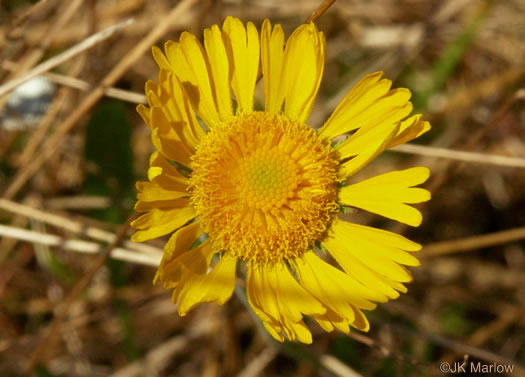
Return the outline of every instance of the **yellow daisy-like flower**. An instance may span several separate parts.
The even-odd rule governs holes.
[[[160,68],[159,83],[148,82],[145,86],[149,107],[139,105],[138,111],[150,127],[155,148],[148,172],[149,182],[139,182],[136,211],[145,213],[131,224],[137,231],[131,239],[140,242],[175,232],[166,244],[162,260],[154,280],[173,290],[173,299],[181,316],[202,302],[225,303],[233,293],[238,262],[242,260],[246,276],[246,290],[249,303],[270,334],[280,342],[287,338],[310,344],[313,337],[303,321],[303,315],[311,316],[326,332],[337,328],[346,333],[353,327],[367,332],[369,324],[362,310],[373,310],[377,304],[398,297],[412,277],[404,265],[415,266],[420,263],[409,253],[421,249],[419,245],[397,234],[340,220],[337,216],[343,206],[356,207],[417,227],[422,221],[420,212],[407,204],[423,202],[431,197],[427,190],[412,187],[428,179],[428,169],[421,167],[392,172],[346,186],[341,184],[384,150],[418,137],[431,127],[417,115],[404,119],[412,112],[408,89],[391,89],[391,81],[382,78],[382,72],[368,75],[351,90],[317,132],[306,124],[322,79],[325,56],[325,37],[312,23],[299,26],[285,43],[282,27],[265,20],[260,35],[252,23],[245,24],[229,16],[221,29],[216,25],[204,30],[204,47],[193,34],[183,33],[178,42],[167,41],[164,53],[153,47],[153,55]],[[265,95],[265,111],[254,111],[253,100],[260,62],[261,63]],[[337,268],[326,262],[314,251],[317,245],[326,250],[341,267]],[[336,146],[331,143],[333,137],[352,132],[351,137]],[[234,111],[231,88],[237,105]]]

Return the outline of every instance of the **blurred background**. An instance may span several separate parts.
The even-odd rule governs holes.
[[[513,365],[513,375],[525,376],[525,0],[338,0],[316,22],[327,38],[327,58],[323,82],[308,124],[318,128],[352,86],[367,73],[383,70],[396,86],[412,90],[414,107],[434,126],[430,132],[414,142],[383,154],[354,179],[414,166],[429,166],[433,176],[424,186],[432,191],[432,201],[419,206],[425,218],[417,230],[356,210],[347,215],[353,221],[399,232],[424,245],[408,293],[368,314],[371,324],[370,333],[326,333],[310,321],[315,343],[308,346],[294,343],[276,344],[265,335],[236,295],[225,306],[203,305],[184,318],[179,317],[167,291],[151,284],[165,239],[138,246],[127,241],[131,231],[121,226],[132,212],[135,199],[135,180],[146,180],[149,154],[153,151],[148,128],[134,109],[143,99],[144,82],[157,79],[158,69],[150,53],[153,43],[161,47],[166,39],[177,40],[181,31],[188,30],[202,38],[202,30],[232,14],[259,27],[265,17],[283,25],[287,35],[307,18],[323,1],[161,0],[6,0],[0,1],[0,296],[0,376],[237,376],[441,376],[440,365],[456,366],[472,362],[494,367],[484,375],[510,375],[497,366]],[[119,242],[110,259],[104,257],[116,234]],[[257,107],[264,103],[259,82]]]

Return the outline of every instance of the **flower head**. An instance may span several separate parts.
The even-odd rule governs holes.
[[[270,334],[279,341],[289,338],[310,344],[312,337],[302,318],[308,314],[327,332],[337,328],[347,333],[351,326],[365,331],[370,327],[362,310],[373,310],[378,303],[398,297],[412,277],[404,266],[417,266],[419,261],[409,253],[421,249],[419,245],[397,234],[340,220],[338,214],[344,206],[357,207],[414,226],[421,224],[421,212],[408,205],[430,199],[429,191],[414,187],[428,179],[428,169],[420,167],[388,173],[344,186],[346,180],[384,150],[416,138],[431,127],[417,115],[404,119],[412,112],[408,89],[390,89],[391,81],[382,78],[381,72],[368,75],[351,90],[317,132],[306,124],[322,78],[325,55],[325,38],[312,23],[299,26],[285,43],[282,27],[264,20],[260,37],[253,23],[244,24],[229,16],[221,29],[216,25],[204,30],[204,46],[191,34],[183,33],[178,42],[167,41],[164,53],[154,47],[153,54],[160,68],[159,82],[145,84],[149,107],[139,105],[138,110],[150,128],[155,149],[148,172],[149,182],[139,182],[136,211],[145,213],[131,224],[136,230],[133,241],[144,241],[174,232],[165,246],[163,257],[154,281],[171,290],[181,316],[202,302],[225,303],[233,293],[237,266],[240,262],[246,271],[246,290],[249,303]],[[262,69],[265,97],[265,111],[254,111],[253,100],[259,65]],[[318,255],[318,246],[327,251],[340,267],[334,267]],[[333,146],[333,138],[351,132],[345,142]],[[236,109],[232,100],[231,89],[235,95]]]

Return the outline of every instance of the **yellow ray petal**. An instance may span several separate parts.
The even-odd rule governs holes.
[[[230,16],[226,18],[223,27],[223,32],[224,44],[230,60],[230,65],[232,72],[232,88],[236,97],[238,105],[238,111],[245,112],[251,112],[253,109],[253,99],[259,64],[260,49],[258,32],[253,23],[249,22],[245,28],[243,24],[239,19]]]
[[[362,263],[356,258],[348,252],[348,246],[340,243],[330,244],[324,241],[323,244],[338,263],[346,272],[364,285],[372,289],[376,289],[390,299],[395,299],[399,297],[399,291],[404,293],[408,292],[406,288],[403,284],[392,280],[374,270],[372,265],[368,266]]]
[[[159,71],[159,84],[149,81],[146,84],[146,96],[150,106],[163,109],[164,116],[171,126],[178,137],[183,143],[193,153],[200,140],[204,135],[204,131],[196,119],[188,98],[183,92],[182,86],[177,78],[172,71],[164,70]],[[138,105],[137,110],[144,120],[147,125],[153,130],[158,127],[152,120],[152,110],[143,105]]]
[[[157,151],[154,151],[150,157],[150,167],[148,170],[148,179],[152,182],[164,188],[178,190],[186,190],[189,183],[187,178],[185,177]]]
[[[153,46],[152,48],[152,52],[154,59],[158,65],[161,69],[169,70],[173,69],[170,63],[162,51],[157,46]]]
[[[186,207],[170,209],[153,209],[135,220],[130,225],[138,231],[132,235],[131,240],[134,242],[141,242],[162,236],[171,232],[177,229],[197,216],[194,210],[190,205],[188,200]]]
[[[282,343],[284,342],[285,338],[282,333],[282,326],[278,323],[280,322],[270,321],[271,322],[262,321],[262,323],[264,327],[273,338]]]
[[[318,31],[314,23],[300,25],[291,35],[286,44],[284,55],[283,72],[281,77],[285,100],[284,113],[290,119],[305,123],[310,113],[318,91],[324,70],[325,52],[325,39],[323,33]]]
[[[136,108],[137,112],[140,114],[144,121],[148,126],[151,130],[151,109],[142,104],[139,104]]]
[[[178,188],[179,187],[173,187],[169,189],[166,189],[156,184],[148,182],[137,182],[136,187],[138,191],[137,198],[140,201],[148,202],[169,200],[178,199],[183,197],[187,197],[190,195],[185,191],[186,186]]]
[[[189,205],[189,198],[166,199],[160,198],[156,201],[153,197],[154,200],[150,201],[143,200],[139,200],[135,203],[134,210],[137,212],[147,212],[153,209],[169,210],[170,209],[183,208]]]
[[[166,211],[172,209],[177,209],[183,207],[188,206],[188,198],[179,198],[177,199],[162,200],[146,201],[140,200],[135,203],[134,210],[137,212],[148,212],[155,209],[158,209],[162,211]]]
[[[159,266],[153,281],[153,284],[157,284],[165,279],[164,271],[166,264],[172,261],[182,254],[191,249],[190,248],[202,234],[199,221],[196,221],[177,230],[170,238],[164,247],[163,255]]]
[[[211,76],[215,91],[214,95],[220,117],[222,121],[229,121],[233,116],[232,104],[230,90],[230,70],[228,58],[221,31],[216,24],[211,27],[204,30],[204,43],[208,58],[211,70]]]
[[[185,287],[186,284],[192,284],[188,282],[195,279],[200,275],[204,276],[207,272],[211,262],[214,252],[209,241],[205,240],[204,242],[195,248],[181,254],[173,260],[167,262],[164,268],[165,283],[165,287],[175,288],[172,294],[172,302],[176,303],[179,299],[180,294]]]
[[[328,139],[356,129],[363,128],[366,130],[384,123],[395,124],[410,114],[413,107],[409,101],[411,94],[409,90],[404,88],[393,89],[385,93],[391,85],[390,80],[383,80],[375,82],[379,75],[368,75],[363,84],[359,83],[358,85],[361,98],[351,91],[348,96],[351,98],[347,101],[343,100],[331,117],[319,132],[320,137]],[[368,89],[368,92],[363,92],[362,89]],[[372,85],[366,85],[372,83]]]
[[[366,165],[384,150],[392,138],[398,131],[399,125],[384,123],[376,127],[357,132],[340,146],[337,150],[341,155],[341,158],[356,156],[340,165],[339,171],[340,179],[343,180],[354,174]],[[358,150],[360,152],[355,154],[354,150]]]
[[[322,243],[329,251],[340,265],[352,275],[353,269],[353,261],[357,260],[370,269],[395,281],[402,282],[411,281],[412,276],[400,263],[411,265],[417,265],[419,261],[404,251],[415,251],[420,249],[419,245],[397,234],[335,219],[332,224],[332,232]],[[373,289],[377,289],[371,283],[366,285]]]
[[[348,252],[348,246],[335,242],[330,242],[330,237],[321,244],[330,252],[330,253],[347,274],[353,277],[362,284],[367,287],[378,291],[389,299],[394,299],[400,296],[399,294],[392,285],[390,280],[372,270],[373,266],[369,267],[362,263],[356,258]]]
[[[342,204],[360,208],[401,222],[413,226],[419,226],[422,220],[422,215],[418,210],[404,203],[418,203],[430,200],[430,192],[424,189],[411,187],[424,182],[429,176],[429,169],[422,167],[417,167],[400,171],[395,171],[380,175],[342,188],[339,193],[339,199]]]
[[[399,130],[397,134],[389,143],[387,148],[392,148],[398,145],[400,145],[419,137],[420,136],[430,130],[431,127],[429,122],[423,121],[421,118],[421,114],[417,114],[401,122]]]
[[[326,314],[319,316],[314,316],[314,318],[323,329],[328,332],[332,331],[336,328],[345,333],[347,333],[350,331],[350,327],[349,323],[346,318],[341,316],[329,308],[328,308]]]
[[[369,322],[364,314],[360,309],[356,308],[354,308],[354,312],[356,316],[355,320],[354,321],[351,325],[356,328],[364,332],[368,332],[370,328]]]
[[[406,238],[398,234],[380,229],[357,224],[348,223],[338,220],[336,227],[341,226],[341,223],[347,224],[345,230],[349,231],[353,234],[383,247],[388,247],[390,250],[383,255],[388,255],[394,260],[400,263],[409,265],[413,260],[411,254],[405,252],[416,252],[422,249],[421,245]],[[406,257],[406,260],[402,259]]]
[[[205,136],[205,132],[196,118],[188,97],[184,92],[183,87],[178,78],[172,73],[170,71],[164,82],[167,88],[168,98],[166,105],[166,109],[173,109],[170,113],[170,120],[175,130],[183,142],[194,152],[201,139]]]
[[[168,120],[162,108],[160,107],[155,107],[151,109],[152,134],[151,135],[152,141],[157,150],[158,150],[165,156],[171,160],[189,166],[191,161],[190,158],[192,154],[187,145],[182,142],[179,136],[175,131],[172,125]]]
[[[412,112],[413,106],[409,100],[411,96],[411,92],[405,88],[397,88],[391,90],[360,113],[357,113],[351,120],[351,124],[355,126],[355,129],[360,128],[368,128],[375,127],[380,124],[385,122],[396,123],[400,121]]]
[[[184,283],[179,295],[179,304],[178,311],[181,316],[184,316],[197,305],[201,303],[214,302],[221,305],[228,301],[232,294],[235,286],[235,270],[237,259],[226,257],[222,257],[209,274],[198,275],[194,275],[186,281]]]
[[[203,233],[202,229],[199,221],[195,221],[181,228],[174,233],[170,238],[166,244],[164,248],[164,256],[166,257],[166,261],[172,260],[184,252],[188,251],[191,247]]]
[[[386,278],[385,277],[385,281],[387,281],[387,285],[388,284],[396,290],[402,292],[402,293],[406,293],[408,290],[406,287],[406,286],[399,282]]]
[[[196,37],[188,33],[182,33],[178,43],[171,41],[166,42],[165,47],[166,54],[172,69],[183,86],[185,93],[188,97],[192,106],[209,128],[213,128],[220,123],[220,119],[212,93],[209,75],[209,64],[205,57],[203,49]]]
[[[355,320],[355,315],[353,306],[360,308],[371,310],[377,306],[369,300],[384,301],[384,296],[365,287],[340,270],[330,265],[315,255],[314,251],[309,251],[300,258],[296,259],[295,264],[300,280],[302,286],[311,294],[328,308],[342,317],[350,324]]]
[[[327,310],[295,280],[284,263],[278,263],[268,268],[254,267],[248,267],[247,291],[249,303],[262,321],[266,323],[265,327],[271,329],[270,334],[281,342],[283,337],[280,333],[281,329],[291,341],[297,337],[301,341],[307,343],[311,342],[311,334],[302,321],[303,315],[322,315]]]
[[[304,288],[326,306],[330,312],[334,312],[348,324],[352,322],[355,318],[354,312],[348,301],[345,290],[340,290],[341,287],[336,282],[317,268],[317,262],[313,267],[305,260],[296,262],[296,267],[301,284]],[[327,318],[321,315],[313,318]]]
[[[304,289],[292,276],[286,265],[282,263],[277,263],[271,270],[269,274],[269,281],[276,294],[280,309],[281,315],[295,322],[301,321],[303,315],[315,315],[324,314],[326,310],[323,305]]]
[[[161,95],[160,88],[157,83],[154,82],[150,80],[148,80],[145,85],[145,92],[147,101],[150,107],[158,106],[162,106],[162,102],[160,96]],[[150,127],[152,125],[147,122]]]
[[[251,266],[248,266],[246,283],[247,289],[247,295],[248,301],[257,316],[265,323],[279,322],[279,312],[275,300],[274,294],[272,290],[268,289],[269,285],[267,277],[263,272],[263,269]]]
[[[286,318],[283,318],[283,324],[284,322],[283,328],[289,340],[292,341],[296,339],[305,344],[312,344],[312,335],[308,328],[302,320],[296,322],[290,321]]]
[[[270,20],[265,19],[262,26],[261,35],[261,60],[264,83],[265,95],[265,111],[271,113],[276,113],[280,112],[284,99],[284,92],[281,88],[281,78],[284,55],[284,33],[281,25],[276,24],[272,32]]]
[[[359,114],[364,111],[388,92],[391,86],[391,81],[386,79],[382,80],[383,72],[379,71],[366,76],[354,86],[336,108],[332,114],[319,131],[319,136],[324,139],[331,139],[334,137],[350,131],[356,129],[356,125],[352,123],[352,119]]]
[[[331,320],[328,319],[328,312],[323,315],[317,316],[313,316],[316,321],[321,327],[321,328],[327,332],[331,332],[334,330],[334,326]],[[348,332],[347,330],[346,333]]]

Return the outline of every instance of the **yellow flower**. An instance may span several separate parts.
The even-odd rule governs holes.
[[[299,26],[285,43],[282,27],[265,20],[260,34],[251,22],[245,26],[237,19],[228,16],[221,30],[217,25],[204,30],[204,48],[193,34],[183,33],[178,42],[167,41],[164,54],[154,46],[153,55],[160,68],[159,83],[148,82],[145,86],[149,107],[139,106],[138,111],[150,127],[155,148],[148,172],[149,182],[139,182],[136,211],[145,213],[131,224],[137,231],[131,239],[139,242],[173,233],[167,243],[154,282],[173,290],[173,299],[180,315],[185,315],[200,302],[226,303],[234,289],[237,264],[241,275],[246,275],[246,290],[249,303],[270,334],[280,342],[287,338],[310,344],[313,337],[303,321],[303,315],[311,316],[326,332],[337,328],[347,333],[351,326],[367,332],[369,325],[363,312],[406,291],[404,283],[411,281],[411,273],[402,265],[415,266],[420,262],[409,253],[421,249],[419,245],[397,234],[340,220],[337,215],[344,206],[356,207],[417,227],[422,221],[420,211],[406,204],[423,202],[431,197],[427,190],[412,187],[428,179],[428,169],[421,167],[392,172],[345,186],[343,182],[384,150],[418,137],[431,127],[417,115],[405,119],[412,110],[408,89],[390,89],[391,81],[382,78],[382,71],[368,75],[351,90],[320,129],[315,131],[306,124],[319,88],[325,61],[325,38],[313,23]],[[265,93],[265,111],[254,111],[253,100],[260,62]],[[327,251],[341,268],[330,265],[313,250],[320,248]],[[334,147],[331,139],[346,133],[353,133],[347,140]],[[235,96],[235,111],[230,89]]]

